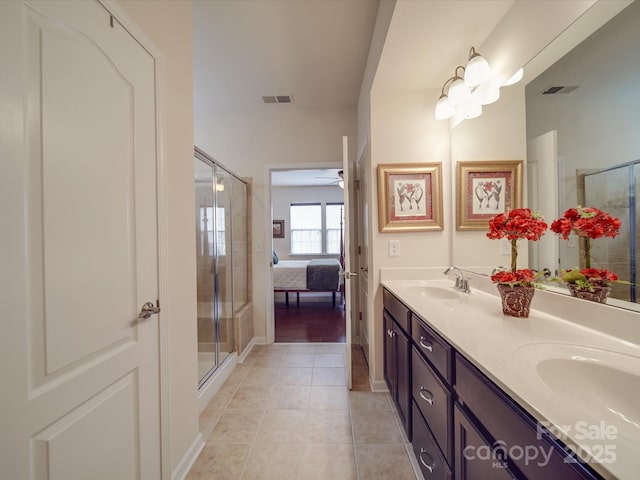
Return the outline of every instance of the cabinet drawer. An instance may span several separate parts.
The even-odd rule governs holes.
[[[383,303],[384,307],[405,332],[410,333],[409,313],[409,309],[391,293],[385,289],[383,291]]]
[[[429,361],[440,375],[444,378],[447,383],[452,384],[452,351],[450,346],[442,339],[429,327],[415,315],[412,314],[412,337],[417,348]]]
[[[452,428],[452,408],[453,402],[451,393],[432,370],[414,346],[412,353],[412,390],[414,402],[419,408],[447,461],[451,464],[453,459],[452,449],[453,445],[451,432]]]
[[[506,460],[507,466],[512,470],[518,470],[529,480],[546,480],[552,478],[567,480],[594,479],[601,478],[582,463],[574,463],[572,458],[568,458],[560,443],[546,434],[540,435],[535,421],[518,405],[464,358],[457,353],[455,357],[456,381],[455,388],[459,399],[483,426],[492,441],[499,441],[509,454],[511,448],[518,449],[525,448],[548,452],[553,448],[548,460],[541,464],[537,461],[532,461],[521,455]]]
[[[413,436],[412,445],[425,480],[450,480],[453,478],[451,470],[449,466],[445,460],[427,426],[425,421],[414,401],[413,406],[413,424],[412,428],[413,432]]]
[[[457,404],[454,408],[455,452],[455,470],[457,480],[487,479],[496,480],[512,480],[517,478],[497,456],[491,448],[491,443],[486,440],[483,435],[473,422]]]

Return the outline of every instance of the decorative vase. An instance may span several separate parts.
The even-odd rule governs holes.
[[[611,287],[597,286],[592,286],[591,289],[583,287],[580,287],[573,283],[569,283],[567,284],[572,296],[578,298],[596,302],[601,303],[606,303],[606,300],[611,290]]]
[[[532,286],[511,286],[507,284],[499,284],[497,285],[502,301],[503,314],[526,319],[529,315],[531,302],[535,292],[535,288]]]

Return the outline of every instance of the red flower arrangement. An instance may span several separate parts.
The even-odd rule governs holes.
[[[550,230],[560,235],[562,239],[567,240],[572,232],[582,239],[584,251],[582,270],[563,270],[561,276],[563,282],[575,284],[579,287],[591,290],[595,287],[607,287],[613,281],[618,281],[616,274],[605,269],[599,269],[591,268],[591,239],[606,237],[614,238],[619,235],[622,222],[617,218],[596,208],[578,206],[565,211],[562,217],[552,222]]]
[[[513,287],[514,285],[529,286],[533,286],[535,279],[535,275],[533,271],[529,269],[517,269],[517,240],[522,239],[536,241],[540,239],[548,227],[539,213],[533,212],[527,208],[513,209],[509,213],[498,214],[489,221],[489,231],[486,236],[490,239],[498,239],[507,238],[511,244],[511,270],[497,272],[490,277],[494,283],[507,284]]]

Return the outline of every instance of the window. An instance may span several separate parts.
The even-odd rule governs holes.
[[[340,203],[333,203],[324,205],[320,203],[311,204],[290,204],[291,254],[339,254],[341,249],[340,234],[343,223],[342,211],[344,205]]]
[[[290,206],[291,254],[322,254],[322,208],[321,204],[293,204]]]
[[[327,204],[325,208],[326,250],[326,254],[341,254],[341,233],[344,221],[343,218],[343,203],[335,204]]]

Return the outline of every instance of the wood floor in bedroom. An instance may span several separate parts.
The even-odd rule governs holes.
[[[336,294],[336,305],[333,307],[332,295],[328,293],[306,293],[300,294],[299,305],[296,300],[296,293],[291,293],[288,309],[285,303],[284,294],[275,294],[275,342],[282,342],[302,343],[311,342],[346,342],[346,330],[344,305],[340,294]]]

